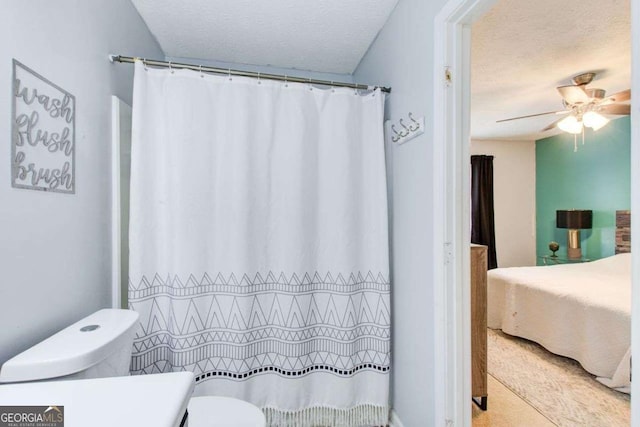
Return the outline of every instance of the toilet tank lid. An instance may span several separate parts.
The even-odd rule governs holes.
[[[41,342],[5,362],[0,369],[0,383],[29,381],[53,378],[76,373],[84,370],[100,362],[124,345],[129,345],[133,331],[137,327],[139,314],[133,310],[113,309],[103,309],[92,314],[62,330]]]

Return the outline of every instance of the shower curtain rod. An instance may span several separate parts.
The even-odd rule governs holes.
[[[145,64],[151,66],[167,68],[186,69],[202,72],[207,72],[228,75],[249,77],[262,79],[301,83],[358,89],[367,90],[372,90],[378,88],[383,92],[387,93],[391,93],[391,88],[380,86],[372,86],[361,84],[338,82],[308,78],[304,78],[291,76],[245,71],[230,69],[183,63],[162,61],[136,57],[130,57],[119,55],[109,55],[110,62],[131,63],[135,63],[136,60],[140,60]]]

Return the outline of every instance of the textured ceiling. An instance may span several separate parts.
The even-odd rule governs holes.
[[[318,0],[314,1],[290,0],[194,0],[185,1],[164,0],[131,0],[161,46],[166,56],[201,59],[327,72],[351,74],[390,15],[398,0]]]
[[[561,85],[571,84],[571,77],[584,71],[597,71],[597,76],[588,87],[605,89],[609,95],[630,87],[631,37],[629,0],[498,0],[493,9],[472,26],[471,134],[474,139],[536,139],[552,135],[554,131],[539,133],[541,129],[559,117],[554,115],[525,119],[502,123],[494,123],[500,119],[563,109],[560,97],[555,88]]]

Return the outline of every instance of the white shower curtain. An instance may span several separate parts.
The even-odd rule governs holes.
[[[187,70],[146,69],[137,62],[134,87],[131,198],[129,299],[131,308],[141,314],[141,327],[134,344],[131,373],[138,374],[188,370],[196,373],[196,395],[225,395],[249,401],[263,409],[271,425],[383,425],[387,424],[390,356],[390,326],[386,189],[383,138],[383,94],[377,91],[360,94],[351,89],[319,89],[304,85],[234,77],[205,75]]]

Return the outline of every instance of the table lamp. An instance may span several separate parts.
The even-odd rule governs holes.
[[[569,259],[578,259],[582,258],[581,244],[580,239],[580,229],[588,229],[592,228],[592,210],[556,210],[556,224],[558,228],[563,228],[568,229],[567,234],[567,255]]]

